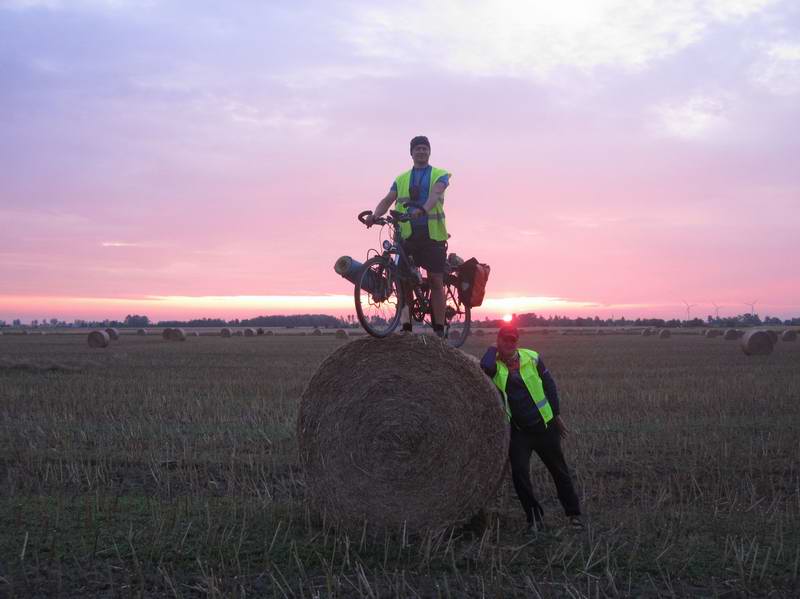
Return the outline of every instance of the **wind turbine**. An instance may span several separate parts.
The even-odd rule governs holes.
[[[683,301],[683,302],[686,306],[687,321],[691,320],[690,315],[691,308],[697,305],[698,304],[690,304],[684,300]]]
[[[751,311],[750,312],[751,315],[755,316],[755,308],[756,302],[757,304],[759,300],[755,300],[751,302],[744,302],[744,306],[745,305],[749,306]]]
[[[715,302],[711,302],[715,309],[715,317],[718,321],[719,317],[719,307]]]

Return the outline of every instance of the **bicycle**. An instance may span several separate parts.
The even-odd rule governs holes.
[[[401,243],[400,224],[411,220],[408,215],[390,209],[388,216],[374,219],[373,223],[382,226],[391,225],[390,239],[383,240],[381,254],[372,249],[376,254],[365,262],[356,278],[354,295],[357,319],[369,335],[380,338],[390,335],[397,327],[400,321],[403,308],[408,307],[410,318],[417,322],[430,324],[431,308],[431,289],[426,277],[422,276],[412,257],[407,255]],[[444,272],[445,307],[444,337],[451,347],[461,347],[470,333],[471,321],[471,308],[459,300],[459,280],[457,267],[448,261]],[[358,216],[358,220],[366,226],[366,218],[373,211],[363,211]],[[422,208],[419,204],[405,203],[406,208]],[[407,307],[407,294],[411,299]]]

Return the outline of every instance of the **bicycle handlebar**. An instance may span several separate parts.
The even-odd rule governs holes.
[[[390,218],[378,217],[373,220],[373,224],[384,225],[391,222],[408,222],[411,218],[408,213],[402,213],[394,210],[390,210],[389,213]],[[421,204],[410,202],[408,202],[403,204],[406,209],[417,209],[425,213],[427,213]],[[357,218],[362,224],[366,225],[366,218],[374,212],[370,210],[366,210],[358,214]]]

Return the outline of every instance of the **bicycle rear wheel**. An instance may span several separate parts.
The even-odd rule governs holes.
[[[445,287],[446,298],[445,313],[445,334],[448,344],[452,347],[461,347],[465,342],[470,333],[471,327],[471,308],[459,301],[458,291],[455,285],[450,284]]]
[[[354,290],[355,307],[358,321],[369,335],[380,338],[385,337],[394,331],[399,323],[403,301],[400,285],[395,266],[386,258],[382,256],[375,256],[365,262],[358,275]]]

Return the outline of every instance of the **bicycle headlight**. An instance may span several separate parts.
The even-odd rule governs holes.
[[[384,240],[382,245],[385,250],[390,250],[392,246],[391,242],[388,240]]]

